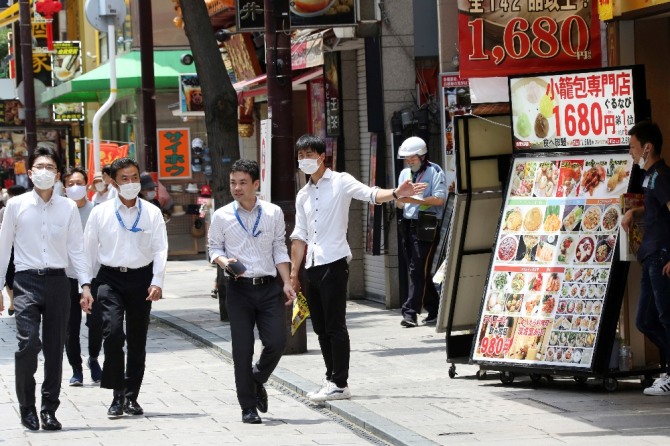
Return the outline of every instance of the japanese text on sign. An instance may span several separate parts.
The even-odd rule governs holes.
[[[610,71],[517,78],[510,78],[510,89],[515,149],[539,149],[576,148],[627,145],[628,141],[627,131],[635,122],[633,87],[633,74],[631,69],[615,69]]]
[[[159,179],[191,178],[191,173],[190,150],[189,145],[190,143],[189,128],[182,128],[178,129],[157,129],[159,172]]]
[[[594,68],[600,66],[600,35],[596,1],[590,0],[485,0],[458,0],[459,14],[459,26],[460,74],[464,77],[502,76],[518,73],[543,72],[569,68]]]

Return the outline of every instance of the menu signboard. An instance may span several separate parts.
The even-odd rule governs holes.
[[[476,361],[501,363],[510,365],[591,368],[601,320],[601,314],[607,290],[622,215],[619,196],[627,190],[632,162],[629,155],[618,153],[563,157],[515,158],[487,284],[472,357]]]
[[[549,150],[615,146],[628,146],[627,130],[636,122],[636,105],[634,99],[633,68],[617,68],[597,71],[510,78],[510,98],[513,122],[514,149],[519,150]]]

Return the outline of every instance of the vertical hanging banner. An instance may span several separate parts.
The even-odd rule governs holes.
[[[190,179],[192,176],[191,169],[190,130],[187,128],[176,128],[172,129],[157,129],[158,157],[158,161],[159,167],[158,171],[159,179]]]
[[[326,127],[326,136],[331,137],[335,137],[340,136],[340,111],[341,109],[339,87],[339,73],[338,52],[324,53],[324,77],[325,105]]]
[[[81,45],[79,41],[58,41],[53,43],[53,53],[51,54],[52,76],[53,85],[56,86],[73,79],[73,78],[82,73],[81,54]],[[66,121],[79,121],[84,120],[84,103],[59,103],[53,105],[53,120],[57,122]]]
[[[461,77],[488,77],[514,74],[597,68],[601,67],[600,26],[597,10],[597,0],[566,0],[559,2],[504,0],[458,0],[459,15],[458,19],[459,35],[460,73]]]

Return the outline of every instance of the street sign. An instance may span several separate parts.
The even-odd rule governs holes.
[[[126,14],[126,6],[124,0],[86,0],[85,7],[85,12],[88,22],[96,29],[101,32],[107,32],[108,30],[109,21],[113,20],[116,27],[120,27],[124,23]]]

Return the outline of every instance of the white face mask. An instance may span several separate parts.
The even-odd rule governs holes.
[[[422,165],[421,163],[415,163],[417,164],[413,164],[409,165],[410,170],[414,173],[418,172],[420,169]]]
[[[299,169],[306,174],[311,175],[317,171],[320,166],[318,159],[312,159],[306,158],[298,161],[299,165]]]
[[[95,188],[98,192],[102,192],[105,190],[106,184],[103,182],[97,182],[99,183],[95,183]]]
[[[154,191],[149,191],[145,193],[145,196],[147,200],[153,200],[156,196],[156,192]]]
[[[139,193],[141,189],[141,183],[137,182],[138,183],[128,183],[119,185],[119,189],[120,189],[119,193],[124,199],[128,200],[132,200],[136,198]]]
[[[38,169],[37,171],[33,170],[33,174],[31,179],[36,188],[43,190],[51,189],[54,186],[56,175],[57,174],[46,169]]]
[[[644,167],[646,163],[646,159],[644,157],[645,153],[643,147],[643,152],[638,162],[638,166],[642,169],[644,170]]]
[[[86,196],[86,187],[82,185],[74,185],[66,188],[65,190],[67,197],[75,201],[80,200]]]

